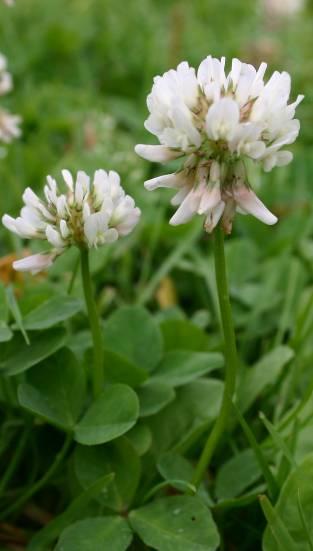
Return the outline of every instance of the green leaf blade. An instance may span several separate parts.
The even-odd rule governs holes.
[[[173,386],[182,386],[214,370],[222,367],[224,362],[222,355],[218,353],[200,352],[180,350],[168,352],[164,357],[153,374],[153,380],[166,383]]]
[[[77,442],[86,445],[96,445],[111,441],[125,433],[135,425],[139,414],[139,402],[136,394],[128,385],[116,384],[107,387],[92,404],[75,428],[75,438]]]
[[[129,546],[132,540],[133,535],[126,520],[117,516],[87,518],[77,522],[66,528],[61,535],[55,551],[103,551],[106,549],[111,549],[115,551],[125,551]]]
[[[81,300],[76,299],[66,296],[58,296],[50,299],[41,304],[36,308],[28,313],[23,320],[25,329],[30,330],[41,330],[50,328],[72,317],[83,309],[83,304]]]
[[[18,390],[18,398],[21,405],[33,413],[38,415],[47,421],[65,430],[73,430],[83,406],[86,388],[85,372],[80,365],[71,351],[67,349],[62,349],[55,355],[29,370],[27,374],[26,382],[19,385]]]
[[[180,497],[176,497],[163,498],[130,513],[129,519],[132,527],[145,544],[159,551],[215,551],[219,544],[219,537],[217,529],[214,523],[209,510],[205,506],[199,498],[190,496]]]
[[[128,306],[121,308],[114,312],[106,322],[104,328],[104,343],[106,348],[121,355],[138,366],[148,371],[152,371],[159,362],[161,358],[163,350],[163,339],[158,325],[151,315],[143,307],[133,306]]]
[[[18,334],[8,343],[8,347],[4,355],[4,359],[0,361],[0,371],[3,375],[10,376],[16,375],[25,371],[52,355],[65,345],[66,339],[66,332],[62,329],[53,329],[36,335],[36,339],[32,339],[32,344],[29,346],[21,340]]]
[[[74,468],[76,476],[81,486],[86,489],[99,478],[104,475],[109,473],[114,469],[115,478],[107,488],[107,492],[102,494],[99,498],[100,503],[112,511],[123,512],[127,510],[131,504],[139,483],[141,471],[141,462],[138,454],[129,440],[125,437],[121,437],[114,441],[105,445],[87,446],[78,445],[74,453]]]

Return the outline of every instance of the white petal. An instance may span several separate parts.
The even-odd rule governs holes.
[[[206,130],[209,138],[215,140],[224,139],[228,141],[232,139],[238,126],[240,115],[238,104],[233,100],[229,98],[223,98],[212,105],[209,109],[206,118]]]
[[[17,138],[21,135],[21,131],[19,127],[22,120],[21,117],[12,114],[2,109],[0,111],[0,139],[6,143],[10,143],[13,138]]]
[[[252,159],[259,159],[264,154],[266,147],[264,143],[264,142],[259,140],[259,141],[252,142],[250,143],[246,143],[243,148],[244,153],[250,157]]]
[[[276,165],[279,166],[284,166],[288,164],[292,161],[293,157],[293,153],[289,151],[278,151],[276,155]]]
[[[105,181],[108,177],[108,173],[105,170],[101,169],[97,169],[94,174],[93,185],[95,186],[99,185],[101,186],[104,179]]]
[[[37,232],[41,232],[44,231],[47,224],[46,223],[42,218],[39,211],[38,210],[28,206],[24,206],[21,210],[20,217],[24,222],[32,227],[34,232],[39,231]]]
[[[211,183],[215,183],[220,182],[221,174],[221,167],[220,163],[214,160],[213,159],[210,170],[210,174],[209,179]]]
[[[276,155],[274,152],[273,154],[266,156],[263,160],[263,167],[265,172],[269,172],[273,169],[276,164]]]
[[[288,121],[284,124],[284,127],[281,132],[279,136],[275,139],[270,147],[268,147],[267,151],[272,151],[270,150],[276,151],[285,145],[289,145],[293,143],[296,139],[299,133],[300,129],[300,122],[297,118],[292,120]]]
[[[225,205],[224,201],[220,201],[208,214],[205,220],[204,226],[205,230],[209,233],[211,233],[218,223],[224,211]]]
[[[62,249],[64,248],[66,244],[62,238],[59,232],[55,229],[52,226],[48,225],[45,232],[46,234],[47,239],[51,245],[58,249]]]
[[[63,169],[62,171],[62,175],[65,182],[69,190],[73,192],[74,188],[74,184],[72,175],[70,171],[66,169]]]
[[[70,234],[70,231],[67,224],[65,220],[62,219],[60,222],[60,232],[63,239],[67,239]]]
[[[126,235],[130,233],[139,220],[141,213],[140,209],[135,206],[134,199],[128,195],[126,195],[120,199],[113,211],[109,222],[110,227],[115,227],[120,235]]]
[[[303,95],[298,95],[296,101],[291,104],[287,106],[288,117],[293,118],[295,114],[295,111],[298,105],[301,103],[305,96]]]
[[[270,172],[275,166],[284,166],[288,164],[292,161],[293,157],[293,154],[289,151],[280,151],[276,152],[274,151],[273,153],[267,156],[263,159],[263,165],[264,169],[266,172]]]
[[[208,84],[209,86],[212,82],[216,84],[219,89],[225,86],[226,82],[224,67],[225,67],[225,58],[221,58],[221,60],[209,56],[204,60],[202,61],[199,67],[197,75],[198,81],[205,92]]]
[[[189,221],[196,213],[199,206],[199,202],[200,198],[197,195],[196,190],[192,189],[182,202],[180,206],[172,217],[169,222],[172,225],[178,225],[183,224]]]
[[[53,215],[51,214],[44,204],[39,198],[33,191],[32,189],[28,187],[25,190],[22,197],[25,204],[26,205],[33,208],[38,210],[47,220],[53,221],[54,219]]]
[[[228,80],[232,82],[233,86],[233,89],[236,89],[238,82],[240,76],[242,63],[236,58],[235,57],[232,61],[232,68],[230,73],[228,77]]]
[[[90,187],[90,179],[88,175],[83,171],[78,171],[77,174],[76,182],[75,187],[75,201],[78,206],[82,206],[82,204],[87,195],[88,195]]]
[[[177,206],[181,204],[190,191],[190,186],[189,186],[185,185],[187,186],[182,187],[172,198],[170,202],[173,206]]]
[[[10,231],[20,236],[20,234],[17,230],[15,222],[16,222],[14,218],[9,215],[5,214],[2,218],[2,224]]]
[[[161,187],[162,188],[174,188],[178,187],[183,184],[186,179],[184,175],[180,172],[171,174],[159,176],[148,180],[144,183],[144,187],[148,190],[151,191]]]
[[[103,242],[104,234],[108,229],[108,215],[104,212],[97,212],[99,213],[94,213],[89,216],[85,221],[84,226],[84,231],[86,239],[88,243],[89,247],[96,246],[100,243],[101,245]]]
[[[88,202],[84,202],[83,207],[83,220],[85,221],[91,214],[91,210],[89,205]]]
[[[25,204],[34,208],[39,208],[41,203],[41,202],[39,198],[36,194],[31,188],[27,187],[24,191],[22,197]]]
[[[220,203],[221,199],[220,185],[219,184],[215,184],[212,188],[208,187],[202,194],[200,204],[197,212],[201,215],[213,209]]]
[[[57,254],[53,253],[51,254],[35,254],[17,261],[13,261],[13,268],[17,271],[27,272],[28,270],[34,274],[46,269],[51,266]]]
[[[48,174],[47,179],[47,181],[48,185],[44,187],[44,190],[47,201],[52,203],[55,206],[57,202],[57,197],[58,189],[56,181],[50,176]]]
[[[58,197],[57,198],[56,204],[57,212],[59,217],[66,217],[69,211],[68,207],[67,202],[66,196],[62,194]]]
[[[15,219],[8,215],[3,215],[2,222],[5,227],[22,238],[31,239],[29,238],[41,237],[37,233],[37,227],[22,217],[19,217]]]
[[[0,74],[0,95],[2,95],[6,94],[10,91],[11,91],[13,87],[13,83],[11,74],[7,72],[2,72],[4,73]]]
[[[257,71],[253,85],[255,85],[257,81],[262,81],[264,76],[267,69],[267,63],[263,62],[260,65],[258,70]]]
[[[111,243],[116,242],[119,236],[119,232],[114,228],[109,228],[109,229],[105,231],[104,238],[105,243]]]
[[[135,146],[135,151],[138,155],[147,160],[153,162],[159,162],[163,163],[177,158],[182,156],[182,152],[174,150],[162,145],[149,145],[139,144]]]
[[[174,99],[174,105],[171,110],[171,116],[175,129],[179,131],[178,133],[180,133],[187,138],[186,143],[186,150],[190,145],[194,145],[200,148],[201,142],[201,135],[196,127],[195,127],[192,116],[190,112],[185,106],[181,106],[177,104],[177,99]],[[164,145],[170,145],[169,143]],[[179,142],[177,145],[179,146]]]
[[[245,186],[239,186],[233,188],[233,195],[236,202],[239,207],[245,212],[254,216],[258,219],[266,224],[271,225],[275,224],[278,220],[276,216],[272,214],[256,195],[253,191]]]

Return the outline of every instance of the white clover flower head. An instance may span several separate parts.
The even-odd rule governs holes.
[[[10,143],[14,139],[20,137],[21,133],[20,125],[21,123],[21,117],[17,115],[13,115],[5,110],[0,109],[0,141],[3,141],[5,143]]]
[[[290,94],[291,80],[288,73],[276,71],[265,84],[264,77],[267,65],[263,62],[257,71],[252,65],[233,59],[230,72],[225,74],[225,57],[220,60],[209,56],[201,63],[197,72],[184,61],[177,68],[155,78],[152,90],[147,99],[147,103],[150,114],[145,123],[146,129],[158,138],[160,145],[136,145],[135,152],[146,160],[164,163],[174,159],[182,158],[182,167],[176,173],[158,177],[145,182],[145,186],[149,191],[160,187],[176,188],[178,192],[171,201],[179,207],[169,222],[174,225],[185,223],[196,214],[205,215],[205,230],[211,232],[221,218],[226,233],[231,231],[233,218],[236,211],[245,214],[252,214],[267,224],[273,224],[278,220],[261,202],[250,188],[245,167],[245,158],[261,165],[265,171],[270,171],[273,167],[287,165],[292,159],[292,153],[283,148],[296,141],[301,124],[294,118],[296,108],[304,97],[299,95],[294,103],[288,104]]]
[[[55,179],[50,176],[47,177],[47,183],[44,187],[44,193],[45,199],[40,199],[30,188],[26,188],[23,195],[24,206],[21,210],[19,217],[14,218],[6,214],[1,220],[5,227],[22,238],[31,239],[35,238],[48,241],[51,248],[47,253],[33,255],[13,263],[14,270],[23,271],[30,271],[35,273],[47,268],[53,263],[54,259],[71,246],[75,245],[81,248],[92,248],[116,241],[119,237],[129,234],[137,223],[141,213],[134,201],[122,188],[119,175],[113,171],[96,170],[92,181],[84,171],[78,171],[75,181],[69,170],[63,170],[62,173],[66,189],[66,194],[61,192]]]
[[[0,108],[0,141],[6,143],[10,143],[13,139],[18,138],[21,134],[20,125],[21,119],[18,115],[13,115],[5,110]],[[4,95],[12,90],[13,84],[11,74],[7,70],[7,61],[4,55],[0,53],[0,96]]]
[[[262,0],[265,9],[270,16],[281,17],[286,17],[295,15],[303,9],[305,5],[305,0]]]
[[[0,95],[3,95],[11,91],[13,84],[11,75],[7,70],[7,62],[6,57],[2,54],[0,52]]]

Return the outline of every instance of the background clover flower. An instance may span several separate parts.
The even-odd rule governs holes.
[[[11,75],[7,70],[7,61],[5,56],[1,54],[0,55],[0,95],[3,95],[9,92],[12,88],[12,79]]]
[[[13,115],[6,110],[0,109],[0,141],[3,141],[5,143],[10,143],[14,139],[20,137],[21,131],[19,126],[21,122],[21,117],[17,115]]]
[[[261,0],[268,15],[273,17],[285,17],[292,16],[296,14],[304,8],[305,4],[305,0],[283,0],[285,1],[277,0]]]
[[[76,181],[68,170],[63,170],[62,174],[67,190],[66,194],[61,192],[56,181],[51,176],[47,176],[47,183],[44,187],[45,200],[41,200],[30,188],[26,188],[23,195],[24,206],[19,217],[13,218],[7,214],[3,216],[2,221],[5,227],[23,238],[47,240],[52,249],[43,254],[36,254],[13,263],[14,269],[20,271],[30,271],[35,273],[49,267],[57,256],[63,253],[68,247],[75,245],[81,248],[91,248],[116,241],[119,237],[129,234],[137,223],[141,214],[132,197],[126,195],[120,183],[120,177],[116,172],[112,171],[97,170],[91,183],[89,177],[84,171],[78,171]]]
[[[3,141],[5,143],[10,143],[14,138],[18,138],[21,133],[19,126],[21,122],[21,118],[17,115],[13,115],[4,109],[0,108],[0,141]],[[11,74],[7,70],[7,62],[6,57],[0,54],[0,97],[6,94],[12,90],[13,84]]]
[[[225,74],[225,58],[219,60],[209,56],[201,63],[197,72],[184,61],[177,68],[155,78],[152,90],[147,99],[147,103],[150,114],[144,125],[147,130],[158,137],[161,145],[137,145],[135,151],[145,159],[156,162],[164,162],[181,157],[183,161],[182,167],[176,173],[158,177],[145,182],[145,187],[150,190],[160,187],[178,188],[178,192],[172,200],[172,204],[180,206],[169,222],[174,225],[187,222],[195,213],[205,215],[205,230],[211,232],[221,218],[226,233],[231,231],[233,218],[236,211],[245,214],[249,213],[267,224],[273,224],[278,220],[262,203],[250,188],[243,159],[248,158],[262,165],[265,171],[270,171],[273,167],[287,165],[292,159],[292,153],[283,148],[296,141],[301,124],[294,118],[296,108],[303,98],[300,94],[294,103],[288,104],[292,80],[287,72],[274,72],[268,82],[263,82],[267,65],[263,62],[258,69],[233,58],[230,74]]]

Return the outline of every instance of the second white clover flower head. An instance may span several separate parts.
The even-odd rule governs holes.
[[[21,271],[30,271],[35,273],[49,267],[57,256],[61,254],[69,247],[73,245],[91,248],[115,241],[120,237],[129,234],[137,223],[141,213],[139,208],[135,206],[133,198],[126,194],[121,185],[119,175],[113,171],[96,170],[92,182],[89,177],[84,171],[78,171],[76,181],[68,170],[63,170],[62,174],[65,182],[66,193],[61,192],[57,183],[51,176],[47,176],[47,183],[44,188],[45,199],[41,200],[30,188],[26,188],[23,195],[24,205],[19,216],[15,219],[8,215],[3,216],[2,221],[5,227],[23,238],[47,240],[51,248],[47,253],[34,255],[12,263],[15,269]]]
[[[169,223],[174,225],[186,222],[196,213],[205,215],[205,227],[208,232],[212,231],[221,218],[225,231],[230,232],[234,215],[236,210],[243,214],[251,213],[267,224],[274,224],[277,220],[253,193],[247,180],[244,159],[248,158],[262,165],[265,171],[270,171],[273,167],[287,165],[292,159],[292,152],[281,148],[294,142],[299,134],[300,122],[294,118],[296,108],[304,97],[299,95],[294,103],[288,104],[291,86],[289,73],[275,71],[266,84],[263,79],[267,66],[263,62],[257,71],[253,66],[233,59],[230,74],[225,74],[225,57],[220,60],[209,56],[201,63],[197,72],[184,61],[177,68],[155,78],[147,103],[150,114],[145,123],[145,128],[158,137],[161,145],[137,145],[135,151],[145,159],[156,162],[166,162],[180,157],[184,159],[182,168],[175,173],[148,180],[145,185],[149,191],[158,187],[178,188],[178,192],[171,202],[179,207]]]

